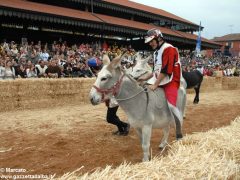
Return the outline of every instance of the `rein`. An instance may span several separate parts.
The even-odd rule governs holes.
[[[116,98],[114,98],[118,101],[122,101],[129,100],[135,97],[143,92],[145,92],[147,95],[148,98],[148,91],[147,87],[143,88],[142,90],[135,94],[127,98],[122,99]],[[125,76],[127,76],[132,82],[136,83],[136,79],[135,81],[130,75],[126,74],[124,70],[121,69],[121,70]]]
[[[95,88],[97,92],[101,94],[102,96],[102,102],[106,101],[105,100],[105,96],[110,93],[112,93],[112,95],[116,97],[120,90],[121,85],[123,81],[124,76],[127,76],[132,82],[136,83],[136,81],[127,74],[126,73],[124,70],[120,69],[123,74],[122,75],[116,83],[111,87],[106,89],[107,88],[103,89],[105,88],[100,88],[94,85],[93,88]],[[114,98],[118,101],[124,101],[129,100],[135,97],[143,92],[145,92],[147,97],[147,105],[148,107],[149,98],[148,91],[147,87],[144,87],[142,90],[135,94],[127,98],[122,99]]]

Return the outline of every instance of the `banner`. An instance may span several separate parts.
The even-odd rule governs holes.
[[[200,54],[201,50],[201,21],[200,23],[198,35],[196,46],[196,50],[195,48],[196,51],[196,55]]]

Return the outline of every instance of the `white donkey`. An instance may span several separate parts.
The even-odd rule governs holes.
[[[175,122],[175,119],[171,112],[170,112],[164,92],[161,88],[155,91],[147,91],[143,87],[139,86],[137,82],[123,71],[120,64],[121,60],[120,56],[117,57],[110,63],[109,57],[105,55],[103,59],[104,65],[102,69],[99,73],[97,78],[90,92],[89,97],[92,104],[95,105],[100,104],[104,100],[105,96],[108,98],[115,96],[120,106],[125,112],[128,117],[128,120],[131,126],[135,128],[140,138],[142,146],[143,152],[143,161],[149,161],[149,151],[152,128],[163,128],[164,135],[160,144],[159,147],[162,148],[166,146],[169,133],[170,125],[176,125],[176,136],[181,138],[182,134],[181,129],[182,122]]]
[[[136,64],[133,68],[131,73],[129,74],[136,80],[137,80],[141,77],[147,76],[150,74],[152,74],[152,67],[148,64],[149,60],[153,57],[151,55],[144,59],[138,52],[135,56],[136,56]],[[185,80],[182,75],[181,78],[181,82],[180,87],[178,93],[179,97],[178,95],[177,105],[178,109],[182,112],[181,116],[185,117],[186,98],[186,91],[187,85]]]

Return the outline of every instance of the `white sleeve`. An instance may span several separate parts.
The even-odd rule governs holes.
[[[109,107],[112,108],[118,106],[118,102],[117,101],[113,96],[110,100]]]

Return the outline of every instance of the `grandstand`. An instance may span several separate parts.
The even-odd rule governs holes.
[[[115,0],[105,0],[101,1],[97,0],[66,0],[62,1],[54,0],[50,1],[44,0],[0,0],[0,16],[1,24],[0,28],[1,32],[0,39],[10,39],[19,42],[22,37],[32,40],[38,41],[40,39],[44,42],[52,41],[60,38],[72,43],[101,40],[115,41],[119,41],[125,44],[130,44],[136,49],[144,49],[143,39],[147,29],[155,27],[160,27],[164,35],[167,40],[181,49],[188,49],[192,50],[195,48],[196,38],[195,32],[199,29],[198,25],[175,15],[162,10],[125,0],[113,1]],[[221,47],[218,43],[202,38],[202,49],[213,49]]]

